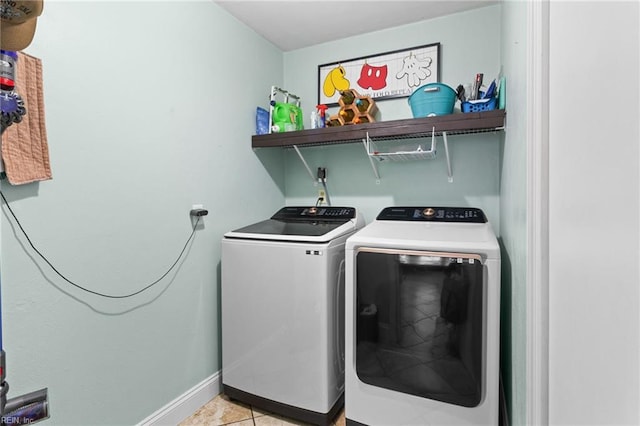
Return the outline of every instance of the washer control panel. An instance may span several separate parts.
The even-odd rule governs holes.
[[[346,220],[355,218],[356,214],[355,208],[351,207],[319,207],[313,206],[311,207],[284,207],[273,215],[270,219],[279,220]]]
[[[387,207],[380,212],[376,219],[381,220],[439,222],[456,222],[479,223],[487,223],[486,217],[481,209],[468,207]]]

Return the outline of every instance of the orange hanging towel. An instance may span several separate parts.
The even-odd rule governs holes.
[[[40,59],[18,51],[18,59],[16,65],[16,91],[23,99],[27,112],[20,123],[15,123],[7,128],[2,135],[2,159],[4,163],[5,172],[10,183],[14,185],[25,184],[37,181],[48,180],[52,178],[46,132],[42,74],[42,63]]]

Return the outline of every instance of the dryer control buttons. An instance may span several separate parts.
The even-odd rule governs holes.
[[[486,223],[487,219],[481,209],[469,207],[428,207],[422,206],[420,207],[388,207],[382,210],[376,219],[381,220],[406,221],[452,222],[479,223]]]

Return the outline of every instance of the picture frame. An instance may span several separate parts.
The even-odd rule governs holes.
[[[419,46],[323,64],[318,66],[318,105],[323,104],[329,107],[337,106],[341,91],[350,89],[355,90],[362,96],[368,96],[377,101],[410,96],[420,86],[434,82],[440,82],[440,64],[441,46],[438,42]]]

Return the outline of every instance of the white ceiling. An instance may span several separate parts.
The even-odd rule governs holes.
[[[500,0],[435,0],[393,1],[345,0],[341,1],[331,0],[318,1],[312,0],[285,1],[255,0],[251,1],[237,0],[214,1],[219,5],[283,51],[289,51],[365,33],[403,25],[498,3]]]

